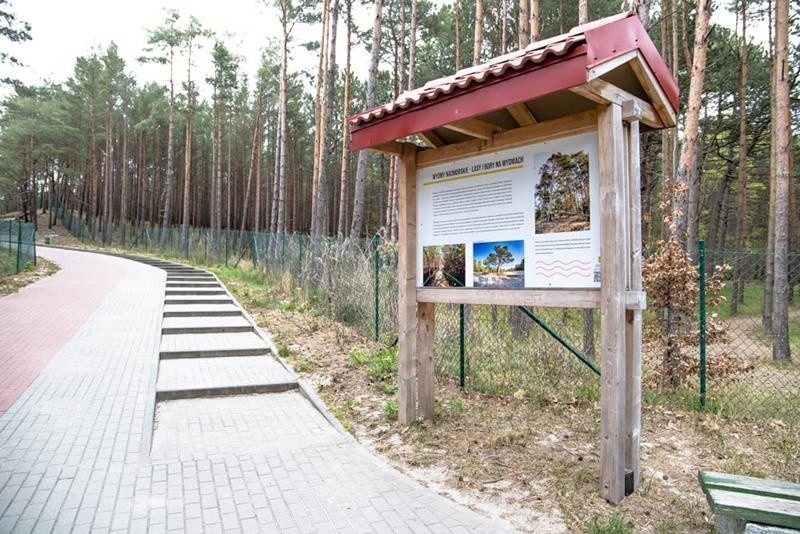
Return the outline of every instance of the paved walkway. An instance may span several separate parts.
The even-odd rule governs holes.
[[[329,422],[297,388],[296,377],[273,357],[269,344],[212,275],[165,265],[156,267],[113,257],[45,248],[40,253],[63,266],[57,275],[0,302],[2,346],[41,343],[31,367],[21,355],[3,353],[2,368],[11,370],[22,392],[0,417],[0,532],[499,532],[502,527],[426,489],[375,458]]]

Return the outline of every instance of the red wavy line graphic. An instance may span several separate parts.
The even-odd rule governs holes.
[[[535,265],[539,265],[550,266],[558,264],[563,265],[569,265],[576,264],[590,266],[590,262],[583,261],[576,259],[568,262],[561,260],[556,260],[549,262],[539,260],[535,262]]]

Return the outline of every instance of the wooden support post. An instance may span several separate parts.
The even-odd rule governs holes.
[[[417,361],[418,401],[419,415],[433,422],[434,416],[434,352],[435,326],[435,303],[418,303],[417,352],[418,356]]]
[[[626,431],[625,312],[625,288],[626,266],[625,247],[619,245],[625,242],[627,236],[624,213],[627,201],[624,197],[626,166],[623,143],[623,126],[621,105],[613,103],[601,108],[598,117],[598,143],[600,179],[601,325],[601,445],[600,449],[601,473],[601,494],[608,501],[618,504],[624,497],[624,480]]]
[[[416,275],[417,220],[416,215],[416,146],[404,143],[400,162],[398,212],[398,284],[399,288],[398,301],[398,362],[399,366],[398,403],[398,418],[400,423],[406,425],[417,419],[416,353],[417,333]]]
[[[641,392],[642,370],[642,310],[626,310],[626,429],[625,468],[633,472],[633,490],[638,489],[640,481]],[[641,219],[639,121],[631,120],[627,129],[627,152],[628,202],[629,207],[628,230],[630,277],[630,291],[642,291],[642,250]]]

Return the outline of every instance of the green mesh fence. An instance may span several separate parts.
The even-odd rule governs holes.
[[[259,269],[282,294],[304,298],[317,310],[357,329],[366,339],[376,339],[389,346],[397,341],[397,258],[395,245],[382,239],[354,240],[220,230],[191,229],[183,245],[181,230],[148,226],[128,231],[124,248],[212,264],[240,265]],[[706,409],[737,417],[800,419],[800,295],[797,290],[800,279],[800,255],[791,255],[790,261],[789,330],[791,360],[775,361],[772,357],[772,333],[763,316],[765,253],[708,251],[706,270],[712,273],[715,265],[726,263],[732,266],[724,291],[727,298],[721,305],[708,309],[709,327],[716,330],[707,343]],[[469,389],[506,394],[523,391],[533,398],[563,402],[592,402],[599,399],[599,376],[523,312],[514,306],[462,306],[437,304],[435,356],[437,379],[461,382]],[[663,390],[657,378],[664,348],[647,336],[644,346],[644,403],[678,403],[682,409],[700,408],[699,336],[682,349],[694,366],[684,383],[677,389]],[[594,321],[587,324],[583,310],[550,308],[531,310],[561,339],[587,355],[587,359],[599,366],[599,312],[593,312]],[[84,222],[65,213],[64,224],[77,236],[91,243],[91,233]],[[646,333],[659,318],[652,309],[644,313]],[[689,326],[697,332],[699,312]],[[113,234],[114,246],[121,245],[121,236]]]
[[[767,273],[766,254],[753,252],[712,251],[707,254],[707,272],[713,272],[715,265],[730,265],[724,290],[725,299],[718,305],[707,310],[710,320],[707,330],[712,334],[706,347],[707,357],[707,409],[718,411],[732,416],[776,418],[800,422],[800,254],[789,254],[789,293],[785,295],[774,295],[773,299],[783,298],[788,301],[789,354],[774,354],[773,317],[765,306],[765,278]]]
[[[36,231],[34,223],[25,223],[17,221],[0,220],[0,276],[17,274],[27,266],[36,263]]]

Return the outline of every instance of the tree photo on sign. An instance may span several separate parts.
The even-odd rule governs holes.
[[[465,287],[465,244],[452,244],[439,246],[428,246],[423,248],[423,286],[432,287]]]
[[[537,234],[580,231],[589,230],[590,226],[589,163],[588,153],[581,151],[570,154],[558,152],[550,155],[539,168],[539,181],[536,186],[535,201],[535,228]]]
[[[473,244],[473,286],[478,287],[524,287],[524,244],[523,240],[499,242],[479,243]]]

